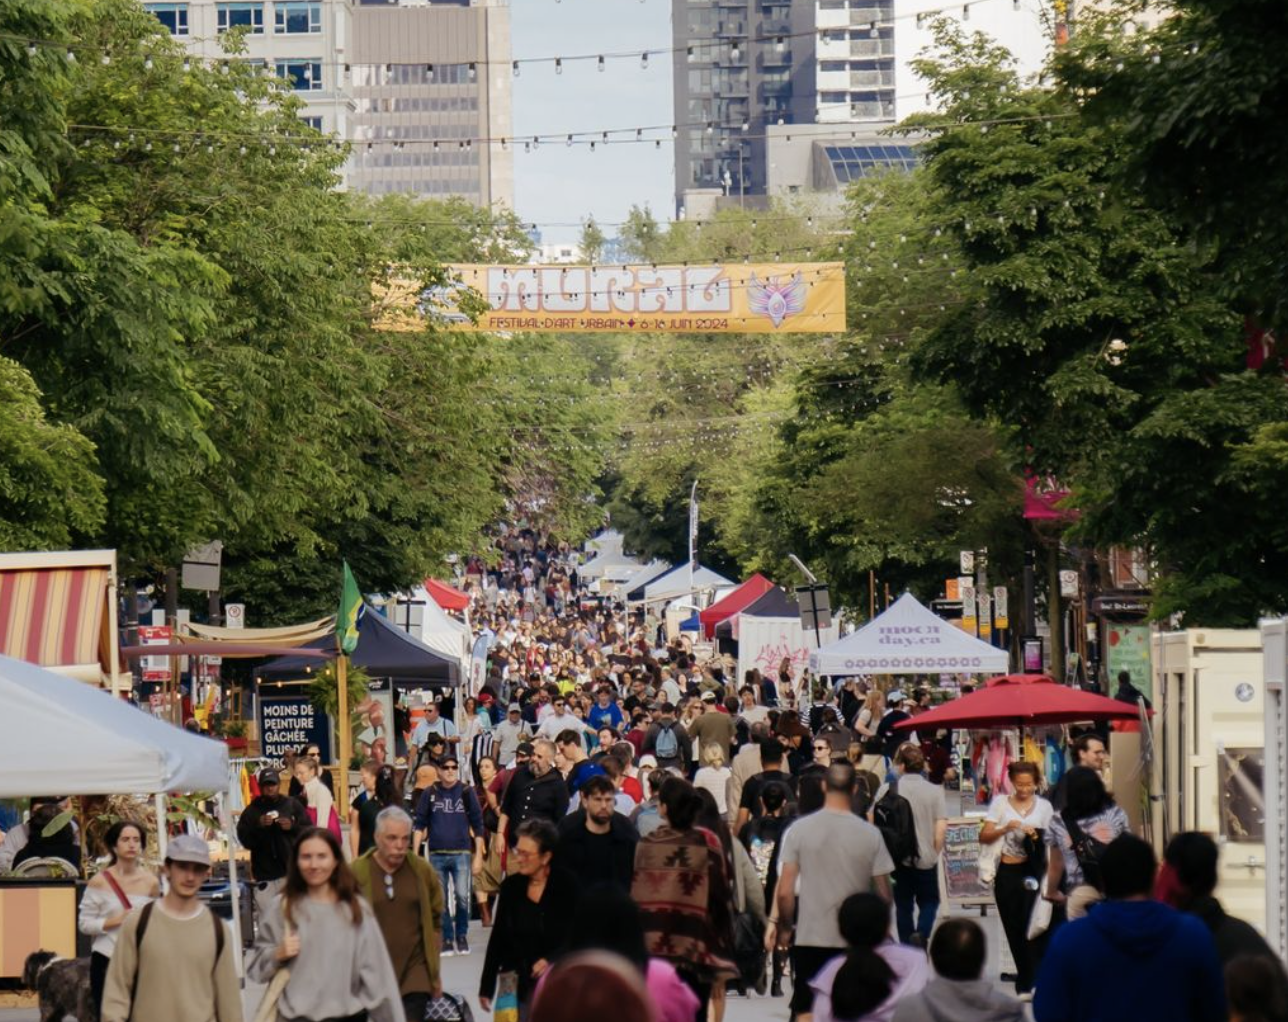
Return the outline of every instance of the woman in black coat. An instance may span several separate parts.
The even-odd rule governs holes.
[[[517,997],[521,1012],[529,1002],[539,978],[563,949],[567,935],[567,927],[580,892],[576,879],[567,871],[551,865],[558,838],[554,825],[543,819],[530,819],[519,826],[516,846],[510,854],[511,873],[501,884],[493,923],[486,952],[479,989],[479,1002],[484,1011],[491,1012],[501,973],[517,973]]]

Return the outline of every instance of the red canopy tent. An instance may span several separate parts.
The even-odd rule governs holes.
[[[442,609],[452,611],[461,611],[468,608],[471,601],[468,595],[446,584],[428,577],[424,582],[424,586],[428,593]]]
[[[725,596],[700,612],[699,616],[703,637],[709,640],[715,637],[716,626],[749,606],[774,587],[774,583],[760,573],[756,573]]]
[[[973,728],[1020,727],[1092,721],[1140,719],[1138,708],[1134,705],[1059,684],[1047,675],[1017,674],[994,677],[988,680],[983,688],[895,725],[896,730],[920,730],[928,728]]]

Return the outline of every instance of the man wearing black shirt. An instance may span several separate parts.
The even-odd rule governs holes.
[[[883,755],[892,760],[900,745],[912,738],[908,733],[894,730],[895,725],[912,718],[903,708],[904,695],[896,689],[887,696],[887,711],[877,726],[877,734],[883,744]]]
[[[740,833],[744,825],[749,819],[760,816],[762,812],[760,797],[765,786],[774,780],[785,784],[791,794],[791,802],[795,801],[797,789],[796,781],[791,774],[783,770],[784,749],[781,743],[774,739],[768,739],[761,744],[760,752],[763,771],[749,778],[744,786],[734,829],[735,833]]]
[[[599,883],[613,883],[629,894],[632,881],[635,851],[638,835],[634,827],[626,817],[614,811],[616,790],[611,780],[602,774],[587,779],[580,788],[582,807],[566,816],[559,824],[559,840],[554,859],[555,863],[578,877],[581,888],[588,889]]]

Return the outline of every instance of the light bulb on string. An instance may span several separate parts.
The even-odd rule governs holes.
[[[435,68],[434,64],[430,63],[426,65],[426,74],[427,80],[431,82],[435,80]]]
[[[597,59],[597,70],[601,73],[605,71],[605,59],[603,55],[599,55]]]
[[[641,54],[641,70],[647,70],[649,66],[649,53],[646,51]]]
[[[74,51],[69,47],[65,53],[65,57],[68,63],[76,63],[76,57]]]
[[[145,70],[152,70],[154,66],[153,57],[149,54],[145,58],[143,67],[144,66]]]
[[[520,65],[519,61],[515,60],[512,64],[512,72],[514,77],[516,78],[520,76]]]
[[[556,74],[563,74],[563,63],[562,58],[557,57],[555,60],[555,70]]]

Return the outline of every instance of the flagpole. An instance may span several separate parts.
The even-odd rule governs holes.
[[[340,769],[339,774],[340,782],[337,790],[338,800],[346,806],[349,801],[348,788],[349,768],[351,757],[351,720],[348,708],[348,670],[349,656],[341,651],[337,658],[337,666],[338,738]]]

